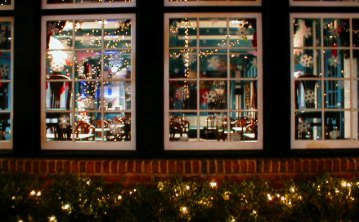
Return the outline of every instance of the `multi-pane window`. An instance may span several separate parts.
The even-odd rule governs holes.
[[[359,6],[359,1],[357,0],[290,0],[291,5],[298,6]]]
[[[136,0],[43,0],[43,8],[87,8],[108,7],[131,7],[135,6],[136,2]]]
[[[13,108],[12,99],[13,78],[12,71],[13,52],[12,27],[12,19],[8,18],[0,18],[0,149],[6,149],[11,148],[12,144],[12,123],[13,115],[12,106]]]
[[[240,13],[232,14],[185,14],[165,14],[165,124],[165,149],[215,149],[219,150],[232,149],[256,149],[261,148],[262,138],[262,102],[261,98],[262,76],[261,27],[260,23],[261,19],[259,14]]]
[[[359,109],[358,105],[359,65],[359,16],[355,15],[303,14],[294,14],[291,16],[292,22],[292,72],[291,76],[292,82],[292,147],[295,148],[343,148],[358,147],[358,121]]]
[[[227,6],[231,5],[232,6],[236,6],[247,5],[256,6],[261,4],[261,0],[164,0],[166,6],[215,6],[219,5],[218,6],[222,5],[223,6]]]
[[[134,29],[135,20],[133,15],[88,15],[84,16],[60,16],[43,18],[43,27],[42,90],[42,148],[103,149],[134,149],[135,141],[134,122],[135,112],[134,101],[135,89],[134,54],[135,50]]]

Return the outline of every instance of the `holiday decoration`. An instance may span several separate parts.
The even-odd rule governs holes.
[[[310,68],[308,67],[311,67],[313,64],[313,57],[306,54],[305,54],[300,57],[300,61],[299,61],[302,66]]]
[[[175,96],[177,100],[183,101],[189,98],[190,96],[188,85],[184,85],[184,86],[177,88],[176,91]]]
[[[312,90],[306,90],[305,95],[305,102],[308,103],[314,103],[316,98],[315,95],[314,91]]]
[[[9,71],[9,66],[6,64],[0,64],[0,79],[8,79],[9,77],[10,69]]]
[[[70,119],[68,115],[64,114],[60,116],[59,119],[59,125],[61,129],[65,129],[69,127],[70,125]]]
[[[336,68],[339,63],[338,57],[333,55],[328,59],[329,66],[332,67]]]

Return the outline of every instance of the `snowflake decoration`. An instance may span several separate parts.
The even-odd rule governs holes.
[[[301,133],[307,132],[308,128],[307,123],[303,121],[304,122],[300,122],[298,125],[298,131]]]
[[[310,103],[314,103],[315,99],[315,94],[313,90],[306,90],[305,95],[305,102]]]
[[[182,101],[183,101],[189,98],[190,94],[189,91],[188,86],[184,85],[186,86],[184,86],[177,88],[175,95],[176,99]]]
[[[59,125],[61,129],[66,129],[69,125],[70,127],[70,120],[68,115],[61,115],[59,118]]]
[[[313,64],[313,57],[306,54],[305,54],[301,56],[300,59],[300,64],[305,67],[311,67]]]
[[[215,90],[211,90],[208,94],[208,101],[209,103],[217,101],[216,100],[217,94]]]
[[[4,77],[3,78],[3,79],[7,79],[9,76],[9,68],[7,64],[1,64],[0,67],[0,76]]]
[[[304,38],[308,39],[312,34],[311,28],[306,26],[305,23],[305,21],[303,20],[299,20],[298,23],[299,23],[299,27],[297,31],[297,34],[304,37]]]
[[[332,67],[336,68],[339,63],[339,61],[337,57],[333,55],[328,59],[329,65],[331,67]]]

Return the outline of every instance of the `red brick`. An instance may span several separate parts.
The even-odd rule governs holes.
[[[71,173],[77,174],[78,172],[79,174],[79,162],[77,160],[73,160],[72,162],[71,160]]]
[[[287,160],[281,160],[279,161],[280,165],[279,170],[281,173],[285,173],[286,171]]]
[[[191,164],[191,160],[184,160],[185,173],[187,174],[191,174],[192,172]]]
[[[70,161],[66,160],[63,162],[63,169],[64,173],[70,173],[70,169],[71,169],[70,165]]]
[[[231,173],[232,173],[232,161],[230,160],[225,160],[224,163],[225,173],[228,173],[226,174]]]
[[[126,179],[124,183],[127,184],[138,184],[136,183],[145,184],[149,184],[153,182],[153,181],[151,176],[139,176],[135,175],[137,176],[127,176]]]
[[[56,172],[63,172],[64,171],[63,166],[63,161],[61,160],[57,160],[56,163]]]
[[[302,167],[302,172],[308,173],[309,171],[310,173],[311,165],[311,160],[305,159],[301,162],[303,162]]]
[[[32,160],[25,160],[24,169],[25,172],[30,173],[32,172]]]
[[[337,158],[333,160],[333,172],[340,172],[341,170],[341,159]]]
[[[347,171],[348,169],[348,160],[346,159],[342,159],[341,162],[341,170],[343,171]]]
[[[33,172],[35,173],[39,173],[40,169],[40,165],[38,160],[34,160],[32,164],[33,164]]]
[[[201,172],[201,162],[198,160],[192,160],[192,173],[195,174],[200,174]]]
[[[241,171],[241,165],[240,160],[231,160],[232,166],[232,173],[240,173]]]
[[[265,160],[264,163],[264,172],[267,173],[272,173],[272,160]]]
[[[285,162],[287,162],[287,166],[286,171],[288,173],[294,173],[295,171],[295,160],[293,159],[289,159]]]
[[[55,168],[56,164],[55,166],[55,160],[49,160],[48,163],[48,173],[52,173],[51,174],[55,173]]]
[[[293,172],[298,173],[303,172],[303,161],[300,159],[295,159],[294,167],[295,171]]]
[[[109,167],[110,164],[108,160],[106,160],[102,162],[102,173],[105,174],[109,174],[110,170],[110,165]]]
[[[203,174],[207,174],[208,172],[208,161],[206,160],[202,160],[201,163],[201,173]]]
[[[95,170],[94,161],[87,161],[86,164],[86,173],[90,174],[94,174],[95,172]]]
[[[126,161],[122,160],[119,161],[115,160],[111,160],[110,163],[110,172],[111,174],[124,173],[126,172]]]
[[[159,160],[153,160],[152,165],[152,169],[154,174],[155,173],[156,174],[160,172],[159,169]]]
[[[80,161],[79,162],[79,172],[82,173],[86,173],[86,161],[82,160]]]
[[[48,171],[47,161],[45,160],[41,160],[40,165],[40,172],[43,173],[47,173],[48,172],[47,169]]]
[[[216,173],[221,173],[219,174],[225,173],[224,170],[224,164],[223,160],[217,160],[216,163],[217,163],[217,167],[215,168],[217,168]]]
[[[96,161],[95,164],[95,173],[97,174],[101,174],[102,170],[102,163],[100,161]]]
[[[160,163],[160,173],[165,174],[166,174],[168,173],[167,168],[168,170],[167,166],[168,162],[167,164],[167,160],[161,160]]]
[[[333,170],[333,160],[332,159],[329,159],[325,160],[325,168],[326,172],[332,172]]]
[[[17,172],[24,172],[24,161],[22,160],[17,160]]]
[[[255,173],[257,170],[256,165],[256,161],[254,160],[247,160],[248,162],[248,171],[246,172],[251,173]]]
[[[150,160],[144,160],[144,164],[143,162],[144,166],[144,173],[149,174],[153,173],[152,172],[152,161]]]
[[[256,159],[257,165],[257,172],[259,173],[263,173],[265,168],[264,160],[260,159],[258,159],[257,161]]]
[[[143,173],[144,171],[144,162],[141,160],[136,160],[135,163],[135,171],[133,172],[138,173]]]
[[[216,173],[216,171],[215,160],[211,160],[213,159],[209,160],[209,173],[212,174]]]
[[[356,160],[352,158],[351,158],[349,159],[348,160],[348,171],[355,171],[356,169]]]
[[[183,174],[185,172],[184,167],[184,161],[182,160],[177,160],[176,168],[176,172],[179,174]]]
[[[0,162],[2,162],[1,166],[1,170],[4,172],[8,172],[9,170],[9,166],[8,165],[9,161],[5,159],[4,159]]]
[[[280,172],[280,165],[281,165],[279,160],[272,160],[272,171],[273,173],[277,173]]]
[[[127,166],[127,172],[130,173],[134,173],[135,171],[135,164],[134,160],[128,160],[127,162],[126,160]]]
[[[317,159],[313,159],[311,160],[310,161],[310,172],[313,173],[318,173],[319,167],[318,168],[319,162],[318,164],[319,160]]]
[[[168,172],[171,174],[175,174],[176,172],[176,160],[168,160]]]

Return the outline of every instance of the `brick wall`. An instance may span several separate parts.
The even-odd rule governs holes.
[[[151,183],[157,178],[163,178],[171,176],[180,175],[188,177],[193,177],[227,179],[238,180],[253,177],[259,177],[269,179],[278,180],[288,178],[293,178],[311,175],[315,176],[324,173],[329,173],[334,176],[353,177],[359,176],[359,158],[300,158],[278,159],[176,159],[172,160],[168,159],[107,160],[79,159],[30,159],[4,158],[0,160],[0,171],[5,172],[14,173],[23,172],[40,175],[47,175],[63,173],[70,173],[85,176],[103,176],[106,180],[113,181],[120,181],[126,183]]]

